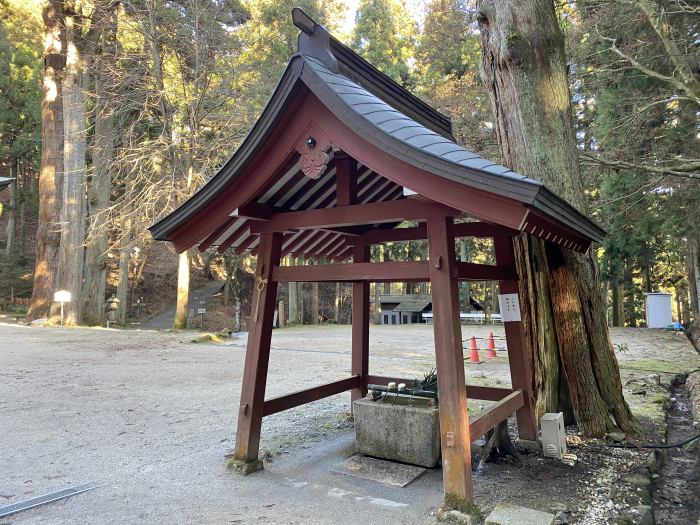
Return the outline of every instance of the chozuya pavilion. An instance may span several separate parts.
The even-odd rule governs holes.
[[[369,335],[370,282],[431,282],[444,490],[448,501],[469,503],[473,499],[470,443],[516,412],[520,439],[536,440],[537,426],[533,405],[531,360],[524,349],[517,294],[518,288],[511,238],[525,232],[567,250],[586,252],[593,241],[601,241],[604,231],[540,183],[490,161],[455,143],[450,120],[398,85],[329,34],[300,9],[293,10],[293,21],[300,30],[297,53],[292,56],[271,98],[249,135],[229,160],[193,197],[150,229],[155,239],[172,242],[178,252],[191,248],[248,251],[258,257],[234,453],[241,472],[249,473],[263,468],[258,455],[262,417],[349,390],[353,401],[365,395],[368,384],[385,384],[403,379],[369,375]],[[341,380],[267,400],[265,394],[273,318],[278,282],[341,281],[352,283],[352,374]],[[512,389],[465,385],[458,293],[459,280],[497,280],[513,311],[504,313]],[[428,239],[429,260],[405,262],[371,262],[370,247],[374,243]],[[493,237],[497,265],[484,265],[456,261],[455,237]],[[467,397],[496,401],[490,409],[468,420]],[[326,262],[310,266],[287,266],[280,263],[287,253]],[[415,221],[415,227],[397,227],[404,221]]]

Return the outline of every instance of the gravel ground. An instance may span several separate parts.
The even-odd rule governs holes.
[[[405,488],[391,487],[332,473],[330,469],[353,453],[353,432],[347,418],[348,394],[339,395],[264,419],[261,454],[266,459],[266,471],[244,478],[225,469],[225,455],[231,451],[244,357],[245,334],[223,345],[189,343],[193,334],[181,333],[84,329],[38,328],[0,324],[0,506],[88,481],[104,482],[102,488],[6,518],[1,523],[354,523],[388,521],[395,523],[431,523],[442,496],[440,469],[432,470]],[[570,431],[569,445],[579,458],[573,467],[536,456],[524,456],[522,464],[492,462],[475,475],[475,501],[486,513],[500,500],[548,511],[569,511],[570,523],[597,524],[612,523],[643,499],[630,479],[651,460],[646,454],[605,448]],[[268,397],[347,376],[350,367],[349,326],[291,327],[274,332],[267,393]],[[662,367],[676,366],[678,359],[667,359],[668,352],[687,354],[687,344],[669,334],[647,330],[615,330],[614,342],[629,347],[621,355],[628,399],[651,421],[665,418],[665,410],[652,400],[653,391],[634,395],[651,370],[659,373],[663,384],[677,371],[653,369],[660,358]],[[431,326],[372,326],[370,373],[419,378],[434,365]],[[468,383],[509,386],[506,356],[477,365],[465,365]],[[503,336],[502,327],[464,326],[463,336]],[[469,409],[476,413],[485,404],[471,400]],[[663,433],[663,423],[659,423],[651,432]],[[694,364],[689,354],[685,367]]]

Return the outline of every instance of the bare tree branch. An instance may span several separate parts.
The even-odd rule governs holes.
[[[669,176],[700,180],[700,160],[693,160],[681,164],[670,166],[657,166],[646,164],[640,164],[619,160],[611,160],[607,159],[587,153],[579,153],[579,159],[582,164],[603,166],[608,168],[617,169],[625,169],[641,171],[662,175]]]

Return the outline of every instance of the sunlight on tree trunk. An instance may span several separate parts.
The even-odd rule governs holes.
[[[78,16],[65,16],[67,59],[63,85],[64,153],[64,172],[60,224],[61,236],[58,263],[59,281],[62,288],[71,292],[72,300],[65,305],[64,325],[75,325],[81,322],[82,298],[83,257],[85,234],[86,142],[86,122],[87,102],[85,90],[86,82],[82,53],[79,42],[81,29],[77,21]]]
[[[177,293],[176,312],[172,327],[174,329],[185,329],[187,326],[187,314],[189,295],[190,258],[189,251],[185,251],[179,254],[178,263],[178,282]]]
[[[95,68],[94,86],[96,102],[94,113],[94,135],[92,149],[93,172],[88,191],[87,211],[90,223],[89,228],[90,233],[86,248],[84,293],[85,299],[84,320],[92,324],[103,324],[105,315],[105,294],[107,271],[107,253],[109,249],[109,222],[108,211],[110,204],[114,166],[115,140],[114,105],[109,88],[111,70],[114,66],[117,23],[117,12],[111,12],[104,20],[105,25],[100,36],[101,51],[94,62]]]
[[[63,44],[63,19],[62,2],[58,0],[51,0],[44,6],[43,17],[45,28],[45,45],[44,54],[45,60],[43,84],[44,92],[41,111],[42,133],[41,170],[39,180],[39,211],[36,246],[36,260],[31,305],[27,316],[28,320],[49,317],[57,284],[56,262],[58,255],[60,236],[55,227],[59,221],[60,211],[60,197],[62,190],[63,158],[63,133],[62,78],[65,60],[62,54]]]

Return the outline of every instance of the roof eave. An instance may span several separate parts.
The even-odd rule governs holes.
[[[298,55],[294,55],[290,60],[276,88],[253,127],[241,144],[228,160],[208,182],[185,202],[171,213],[148,228],[154,239],[162,241],[173,241],[172,234],[176,230],[193,215],[218,196],[220,191],[233,181],[245,167],[264,142],[266,136],[273,131],[275,122],[280,118],[286,108],[293,98],[295,91],[299,86],[298,82],[302,69],[302,61]]]
[[[545,186],[541,186],[532,204],[533,208],[542,212],[549,216],[554,218],[570,229],[578,234],[595,242],[601,243],[607,235],[606,231],[571,205],[566,201],[555,194]]]

